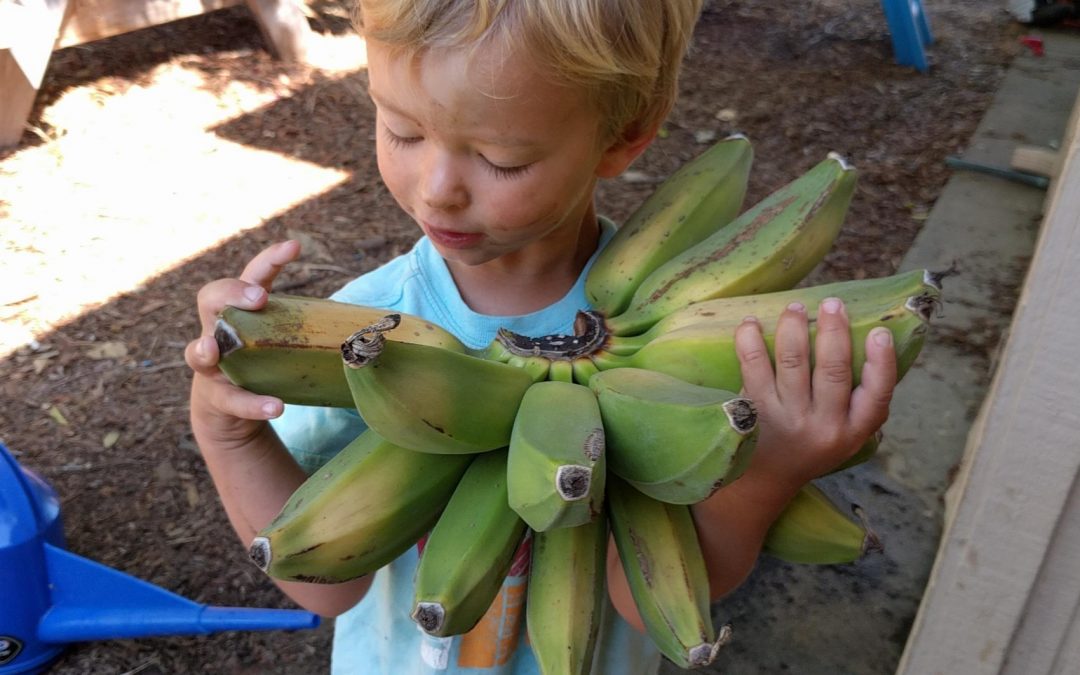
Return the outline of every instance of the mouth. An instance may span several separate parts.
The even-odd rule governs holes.
[[[483,237],[482,233],[455,231],[457,230],[438,228],[427,223],[423,223],[423,228],[425,232],[434,243],[443,247],[455,249],[464,249],[474,247],[482,241]]]

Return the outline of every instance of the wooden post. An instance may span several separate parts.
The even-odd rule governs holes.
[[[20,140],[60,30],[67,7],[67,0],[28,0],[25,5],[0,4],[0,148],[16,145]]]
[[[283,61],[303,63],[306,59],[310,33],[310,28],[299,3],[294,0],[246,0],[247,5],[254,15],[262,33],[276,56]]]
[[[1076,575],[1080,547],[1080,407],[1080,371],[1075,362],[1080,330],[1080,101],[1078,97],[1059,157],[1060,162],[1037,246],[1014,317],[1003,358],[969,439],[957,493],[928,585],[897,672],[901,675],[971,673],[1013,675],[1045,675],[1077,672],[1080,643],[1080,576]]]

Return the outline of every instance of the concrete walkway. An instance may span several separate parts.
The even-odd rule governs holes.
[[[968,431],[991,381],[997,348],[1003,342],[1036,239],[1046,192],[1038,188],[960,169],[951,178],[900,268],[958,269],[945,282],[945,302],[919,360],[898,389],[879,455],[867,464],[820,482],[837,500],[862,504],[886,549],[849,566],[792,566],[764,556],[746,584],[714,608],[714,620],[734,623],[734,640],[706,672],[729,675],[783,673],[806,675],[887,674],[895,671],[935,556],[942,527],[946,491],[964,452]],[[962,159],[1007,168],[1013,149],[1019,145],[1054,146],[1061,138],[1080,85],[1080,32],[1044,33],[1046,53],[1042,59],[1024,53],[1013,63]],[[683,672],[667,664],[664,675]]]

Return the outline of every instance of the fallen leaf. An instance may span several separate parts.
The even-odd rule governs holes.
[[[194,482],[185,482],[184,485],[187,502],[190,508],[194,508],[198,506],[201,501],[198,489]]]
[[[69,426],[69,422],[57,406],[54,405],[49,407],[48,412],[49,416],[55,421],[62,426]]]
[[[88,348],[86,354],[90,358],[96,360],[124,358],[128,352],[126,343],[118,341],[110,341],[96,344]]]

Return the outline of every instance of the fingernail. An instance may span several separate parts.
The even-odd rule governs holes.
[[[842,307],[842,302],[837,298],[827,298],[822,303],[822,309],[825,313],[834,314],[839,313]]]
[[[273,402],[269,402],[262,405],[262,410],[264,414],[267,418],[276,418],[281,414],[278,408],[278,404]]]
[[[878,346],[886,347],[892,344],[892,336],[890,330],[884,327],[875,327],[871,332],[871,337]]]
[[[787,306],[787,310],[799,313],[804,313],[806,309],[804,304],[800,302],[792,302]]]
[[[256,302],[261,299],[263,292],[264,292],[262,288],[258,286],[249,286],[244,289],[243,294],[249,301]]]
[[[752,315],[748,315],[742,319],[742,323],[749,323],[758,324],[759,322],[758,318]]]

